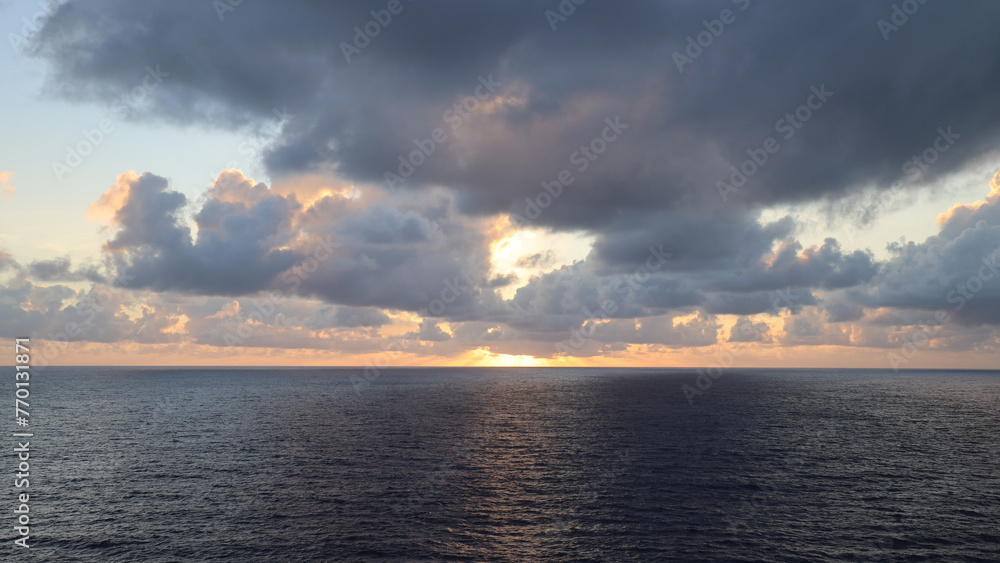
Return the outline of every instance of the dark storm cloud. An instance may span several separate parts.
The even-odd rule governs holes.
[[[951,126],[962,136],[921,178],[928,182],[994,149],[1000,127],[1000,36],[992,32],[1000,20],[1000,5],[968,2],[926,3],[886,42],[876,22],[892,15],[892,2],[819,2],[586,3],[553,31],[543,15],[559,3],[549,1],[408,3],[348,65],[341,48],[382,4],[350,5],[300,2],[241,5],[220,22],[208,4],[116,1],[70,3],[57,10],[34,39],[34,53],[53,63],[52,85],[66,96],[108,100],[133,87],[151,63],[170,73],[145,113],[183,122],[231,127],[271,117],[273,109],[286,107],[296,115],[266,155],[272,173],[288,173],[331,164],[353,179],[382,183],[385,173],[439,127],[450,136],[416,171],[407,185],[446,184],[462,191],[462,208],[478,212],[517,211],[563,168],[574,172],[575,180],[555,206],[537,219],[543,225],[600,226],[622,210],[671,208],[693,197],[716,196],[715,183],[730,176],[727,162],[738,166],[772,136],[781,147],[731,199],[766,202],[814,199],[872,183],[887,185],[903,175],[902,165],[934,141],[939,127]],[[458,141],[444,114],[489,77],[502,84],[490,99],[505,102],[471,111]],[[571,155],[600,135],[605,118],[619,116],[630,127],[585,171],[570,163]],[[679,73],[674,57],[723,9],[733,10],[736,19]],[[812,87],[834,92],[821,103]],[[797,107],[813,104],[794,118]]]

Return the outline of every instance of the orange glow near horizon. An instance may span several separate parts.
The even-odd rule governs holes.
[[[464,352],[452,357],[419,355],[405,352],[391,353],[386,363],[385,351],[362,354],[345,354],[332,350],[286,349],[281,348],[223,347],[194,344],[76,343],[64,344],[32,339],[40,353],[34,356],[39,366],[165,366],[256,367],[307,367],[362,368],[375,364],[385,369],[412,367],[514,367],[619,368],[702,368],[720,366],[726,369],[753,368],[849,368],[892,369],[886,354],[893,350],[832,345],[784,347],[747,344],[722,344],[694,349],[650,349],[646,346],[631,345],[625,350],[603,355],[586,357],[560,356],[549,358],[498,353],[480,348]],[[900,369],[996,369],[995,354],[926,350]]]

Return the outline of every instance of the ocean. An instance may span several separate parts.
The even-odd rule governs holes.
[[[698,385],[693,369],[386,368],[369,380],[357,369],[49,368],[32,372],[30,404],[30,487],[14,488],[17,464],[13,410],[13,369],[2,368],[11,402],[3,467],[4,561],[91,562],[264,561],[1000,561],[1000,372],[731,369]],[[14,546],[18,493],[30,492],[30,549]]]

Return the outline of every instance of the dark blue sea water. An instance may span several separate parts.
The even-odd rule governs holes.
[[[2,371],[11,406],[4,414],[7,436],[2,469],[3,561],[262,561],[1000,561],[1000,372],[915,372],[820,370],[730,370],[690,404],[681,388],[696,378],[688,370],[388,369],[362,388],[351,383],[357,369],[258,369],[49,368],[35,373],[31,382],[31,549],[14,548],[13,377],[9,368]]]

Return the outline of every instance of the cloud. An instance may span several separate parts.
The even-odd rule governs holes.
[[[143,343],[179,342],[182,335],[169,332],[170,328],[176,325],[180,314],[179,308],[160,301],[154,296],[132,294],[101,284],[95,284],[89,290],[77,291],[64,285],[41,286],[24,279],[16,279],[0,287],[0,335],[12,338],[27,335],[52,342],[91,342],[112,343],[129,341]],[[139,311],[130,316],[125,309]]]
[[[515,264],[515,267],[529,269],[544,268],[550,266],[556,262],[557,258],[555,252],[551,250],[546,251],[523,256],[519,257]]]
[[[112,218],[120,228],[105,244],[105,250],[117,261],[121,278],[128,281],[129,287],[184,291],[212,295],[240,295],[264,288],[280,274],[302,258],[300,253],[276,247],[288,239],[288,221],[300,205],[292,198],[269,196],[248,204],[209,199],[194,218],[199,231],[193,240],[189,229],[178,216],[187,201],[183,194],[168,189],[166,179],[147,173],[140,176],[121,175],[118,182],[127,185],[127,193]]]
[[[1000,131],[1000,36],[992,32],[1000,7],[929,2],[887,41],[875,22],[890,15],[893,1],[727,5],[740,13],[718,42],[679,70],[674,57],[718,10],[700,3],[585,4],[554,32],[544,15],[551,1],[408,3],[387,28],[349,62],[339,49],[370,16],[369,7],[344,3],[245,4],[219,22],[211,7],[109,0],[59,5],[46,19],[26,51],[49,64],[46,92],[77,102],[111,102],[132,89],[152,65],[170,74],[133,120],[229,131],[259,131],[281,109],[290,112],[260,149],[272,185],[256,182],[234,168],[222,171],[205,193],[192,201],[162,176],[124,172],[86,212],[109,232],[103,256],[119,292],[148,299],[148,311],[122,296],[97,338],[281,347],[367,349],[404,334],[421,353],[436,354],[489,346],[492,353],[554,355],[556,343],[587,333],[572,353],[587,356],[613,352],[716,346],[721,328],[734,321],[724,340],[763,346],[891,346],[901,331],[943,308],[967,333],[951,328],[940,336],[955,348],[985,346],[1000,315],[1000,284],[989,277],[1000,242],[1000,172],[983,202],[956,205],[938,218],[940,232],[924,241],[893,244],[885,261],[829,238],[813,246],[797,241],[803,219],[761,220],[774,206],[818,202],[836,210],[898,184],[907,197],[996,157]],[[15,273],[3,290],[11,319],[45,330],[58,325],[84,294],[48,282],[93,282],[89,294],[109,288],[97,267],[74,268],[68,258],[34,261],[24,268],[1,252],[0,267]],[[577,234],[594,242],[587,258],[561,266],[552,251],[533,251],[512,262],[532,275],[493,270],[491,245],[516,230],[502,220],[512,213],[529,218],[531,228]],[[943,130],[954,130],[946,147],[925,158]],[[772,329],[763,314],[782,315],[783,332]],[[387,171],[407,178],[392,190],[386,184]],[[266,314],[256,304],[269,298],[282,302]],[[522,283],[508,300],[498,290]],[[721,195],[719,181],[740,185]]]
[[[5,248],[0,248],[0,272],[10,269],[20,269],[20,265],[18,263],[13,257],[9,250]]]
[[[891,14],[891,1],[837,4],[749,5],[725,34],[725,48],[708,49],[681,73],[671,61],[705,19],[719,12],[697,3],[590,5],[554,33],[543,15],[550,3],[535,1],[477,5],[453,1],[408,7],[350,64],[337,53],[338,39],[352,41],[353,27],[371,18],[366,7],[298,2],[247,7],[227,16],[234,24],[221,27],[212,15],[175,4],[140,4],[120,0],[59,6],[33,38],[31,53],[51,63],[50,89],[67,98],[110,101],[134,85],[148,64],[159,64],[170,73],[144,117],[232,129],[272,119],[275,108],[288,107],[297,117],[285,123],[264,156],[272,177],[331,169],[350,181],[378,184],[439,127],[448,135],[406,183],[407,189],[445,185],[457,191],[460,210],[478,214],[523,211],[525,197],[532,198],[564,168],[575,178],[559,201],[537,219],[538,224],[567,228],[597,228],[623,212],[669,210],[699,197],[719,202],[715,186],[771,136],[781,147],[731,200],[736,205],[817,200],[873,185],[885,187],[904,177],[903,165],[935,140],[938,128],[952,126],[961,137],[912,186],[924,186],[993,152],[1000,133],[1000,103],[993,94],[1000,85],[1000,40],[989,30],[1000,6],[928,5],[887,42],[874,22]],[[580,151],[601,135],[605,119],[619,116],[629,127],[592,161]],[[454,109],[481,86],[480,77],[501,84],[471,111]],[[808,109],[814,86],[833,92],[820,109]],[[801,105],[810,118],[793,117]]]
[[[846,255],[841,251],[840,245],[834,238],[827,238],[822,246],[803,249],[799,242],[787,242],[780,244],[775,252],[753,267],[745,270],[731,269],[728,277],[711,283],[713,288],[728,291],[751,291],[774,290],[782,288],[811,288],[836,289],[856,286],[870,280],[877,272],[877,265],[870,253],[858,250]]]
[[[944,311],[952,320],[965,325],[1000,324],[1000,206],[998,184],[1000,177],[999,171],[992,179],[987,200],[968,205],[958,204],[938,218],[939,233],[920,243],[912,241],[888,245],[893,256],[880,267],[879,275],[870,284],[846,292],[856,304],[869,308],[913,309],[926,312]],[[924,320],[933,317],[924,313]]]
[[[781,338],[782,345],[791,346],[802,346],[841,345],[845,346],[850,344],[850,336],[847,330],[839,324],[833,324],[824,322],[815,311],[810,311],[804,314],[785,318],[783,322],[784,332]]]
[[[384,313],[375,308],[353,307],[325,307],[305,318],[302,324],[306,327],[316,329],[332,328],[337,327],[344,328],[379,327],[390,323],[390,318]]]
[[[138,181],[139,177],[135,171],[131,170],[116,177],[116,182],[97,199],[88,209],[85,216],[89,220],[105,224],[114,224],[116,214],[124,205],[129,194],[131,186]]]
[[[737,321],[730,330],[728,341],[732,343],[748,343],[771,342],[770,326],[765,322],[755,322],[748,317],[739,317]]]
[[[207,319],[228,319],[237,318],[241,312],[240,303],[234,300],[225,304],[216,312],[205,317]]]
[[[954,238],[959,235],[965,230],[973,227],[981,221],[985,221],[989,224],[1000,224],[1000,170],[997,170],[989,184],[990,192],[986,195],[985,200],[969,204],[956,203],[952,208],[938,216],[937,223],[941,230],[941,236],[945,238]]]
[[[250,181],[237,171],[223,171],[189,218],[187,197],[169,188],[166,179],[149,173],[122,175],[111,191],[115,196],[102,197],[99,203],[118,202],[108,209],[117,228],[103,246],[125,287],[204,295],[245,296],[264,291],[319,299],[339,305],[424,311],[425,315],[472,316],[480,294],[489,292],[489,243],[482,222],[458,218],[448,195],[438,192],[390,202],[376,195],[361,199],[329,191],[304,208],[294,191],[271,190],[268,186]],[[39,264],[37,270],[45,274],[64,264]],[[192,235],[190,223],[198,230]]]
[[[16,191],[16,187],[9,183],[14,173],[15,172],[7,171],[0,171],[0,196],[9,200],[14,199]]]
[[[420,324],[418,331],[405,334],[403,339],[410,339],[422,341],[437,342],[442,342],[450,340],[452,336],[441,329],[436,322],[430,319],[424,319]]]
[[[102,282],[106,281],[105,276],[101,274],[99,268],[93,265],[80,268],[74,271],[71,267],[71,261],[68,256],[49,260],[34,261],[28,265],[28,274],[37,281],[57,281],[70,282],[81,281]]]

